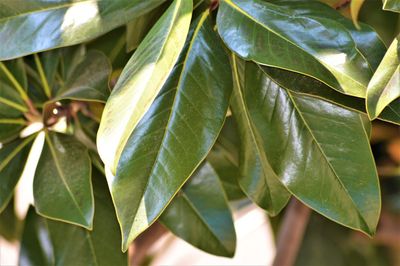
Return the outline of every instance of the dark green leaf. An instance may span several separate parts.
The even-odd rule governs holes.
[[[14,58],[33,53],[58,47],[68,46],[86,41],[92,39],[117,27],[126,23],[130,20],[140,16],[164,2],[164,0],[135,0],[101,1],[97,0],[89,1],[80,0],[76,1],[45,1],[37,0],[21,3],[20,1],[10,0],[4,0],[0,2],[0,38],[5,49],[1,49],[0,54],[0,60],[4,60]]]
[[[313,1],[271,1],[267,2],[259,0],[221,0],[217,21],[219,33],[227,46],[241,57],[265,65],[286,69],[316,78],[327,84],[340,92],[359,97],[365,97],[366,88],[374,67],[380,59],[379,54],[384,53],[384,47],[376,34],[368,27],[362,27],[362,31],[358,33],[350,21],[346,22],[336,11],[321,3]]]
[[[291,193],[316,211],[339,223],[364,232],[370,235],[374,235],[380,212],[380,190],[374,161],[370,149],[368,135],[364,124],[365,120],[359,112],[352,111],[311,96],[286,90],[280,87],[258,66],[247,62],[242,89],[242,94],[249,111],[250,118],[254,125],[258,129],[259,135],[266,147],[266,156],[274,171]]]
[[[183,52],[180,57],[168,80],[149,110],[132,133],[122,153],[115,177],[110,174],[108,178],[123,234],[123,249],[126,250],[130,242],[156,220],[173,197],[208,153],[213,145],[222,127],[228,107],[232,86],[231,76],[229,72],[229,60],[213,28],[208,14],[204,13],[199,19],[195,21],[192,27]]]
[[[20,237],[20,233],[21,221],[17,216],[15,210],[15,208],[14,199],[11,199],[8,204],[6,208],[1,212],[0,217],[0,236],[7,240],[11,242],[16,240]]]
[[[96,101],[105,102],[109,96],[108,80],[111,73],[111,66],[107,58],[103,53],[96,51],[89,51],[78,65],[74,66],[74,70],[65,81],[64,85],[57,94],[55,98],[56,100],[67,99],[86,101]]]
[[[44,147],[36,171],[33,185],[35,205],[37,212],[46,217],[82,226],[91,230],[94,210],[93,195],[91,181],[91,164],[87,149],[73,137],[56,133],[47,133]]]
[[[53,248],[50,238],[45,218],[37,215],[33,207],[32,206],[29,210],[25,219],[25,223],[21,241],[21,244],[19,258],[19,265],[24,266],[47,266],[54,265]]]
[[[256,118],[252,117],[249,109],[252,104],[245,96],[244,93],[245,87],[250,85],[243,83],[248,79],[244,77],[245,71],[244,61],[238,60],[237,56],[232,56],[232,64],[234,80],[234,93],[232,99],[231,107],[234,115],[237,121],[241,139],[240,158],[240,172],[239,183],[245,193],[258,205],[267,211],[271,215],[277,215],[287,203],[290,197],[289,193],[281,183],[269,164],[265,151],[267,148],[262,138],[261,133],[252,120]],[[251,89],[260,91],[263,87],[257,87],[254,83]]]
[[[4,145],[0,150],[0,212],[5,208],[12,197],[15,187],[18,182],[21,175],[24,169],[24,166],[28,156],[32,140],[35,136],[33,135],[25,139],[18,139],[10,143]]]
[[[193,245],[209,253],[221,256],[231,257],[235,254],[236,240],[236,236],[231,214],[223,189],[216,173],[209,163],[205,163],[196,171],[188,182],[173,200],[160,218],[161,222],[176,235]]]
[[[374,119],[392,102],[396,99],[400,97],[400,42],[399,44],[400,34],[393,42],[389,48],[386,54],[379,67],[372,78],[368,86],[367,95],[367,110],[370,118]]]
[[[152,103],[166,81],[174,66],[183,47],[190,24],[192,9],[192,0],[175,0],[160,19],[154,26],[138,48],[135,53],[125,67],[110,97],[107,102],[102,118],[98,134],[97,142],[99,153],[107,168],[115,175],[118,162],[122,151],[130,135]]]

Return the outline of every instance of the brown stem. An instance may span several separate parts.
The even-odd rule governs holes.
[[[281,228],[278,233],[277,248],[276,255],[272,266],[290,266],[294,265],[303,237],[309,218],[311,211],[309,208],[293,197],[286,211]]]
[[[164,235],[167,231],[160,223],[156,222],[147,230],[136,239],[129,249],[129,255],[130,265],[143,265],[144,262],[150,248],[160,237]]]

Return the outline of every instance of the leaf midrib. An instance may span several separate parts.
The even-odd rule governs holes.
[[[16,155],[18,155],[19,152],[32,141],[33,138],[37,136],[35,135],[33,135],[29,137],[20,144],[0,163],[0,172],[3,171],[6,166],[10,163],[12,159],[14,159]]]

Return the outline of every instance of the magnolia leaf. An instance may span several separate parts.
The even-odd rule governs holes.
[[[268,162],[265,149],[267,149],[261,137],[262,132],[259,132],[252,119],[249,109],[250,102],[243,95],[244,86],[249,86],[244,83],[245,79],[244,74],[245,67],[243,62],[233,55],[232,58],[232,64],[234,80],[234,93],[232,99],[231,108],[238,125],[241,139],[240,156],[240,172],[239,183],[246,195],[258,205],[265,210],[271,215],[277,215],[287,203],[290,197],[290,194],[281,183]],[[253,90],[258,87],[253,86]]]
[[[370,235],[374,235],[379,217],[381,204],[378,179],[374,160],[370,149],[368,132],[366,132],[365,119],[361,113],[349,110],[312,96],[293,92],[280,87],[258,66],[252,63],[246,63],[244,86],[240,87],[249,111],[249,116],[254,125],[258,129],[259,135],[266,147],[265,152],[270,165],[281,181],[293,195],[318,212],[339,223]]]
[[[150,106],[166,81],[174,66],[183,47],[190,24],[192,9],[192,0],[175,0],[160,19],[149,32],[125,67],[119,79],[108,100],[104,110],[97,138],[97,143],[100,156],[108,169],[115,175],[118,162],[122,151],[130,135]]]
[[[193,23],[183,51],[168,80],[148,111],[130,136],[122,153],[115,176],[109,173],[107,177],[122,230],[123,238],[123,250],[127,249],[130,242],[155,221],[208,153],[215,142],[222,127],[228,107],[232,88],[232,80],[229,71],[229,60],[212,26],[211,20],[208,11]]]
[[[366,26],[359,32],[339,14],[327,5],[314,1],[270,1],[266,2],[261,0],[221,0],[217,20],[218,30],[222,38],[228,47],[241,57],[265,65],[289,70],[313,77],[325,83],[335,89],[343,93],[359,97],[365,97],[366,88],[374,69],[374,65],[380,60],[380,56],[384,51],[384,46],[372,29]],[[340,39],[340,42],[331,41]]]
[[[230,257],[234,256],[236,244],[236,235],[231,213],[221,184],[216,173],[209,163],[205,163],[199,168],[176,196],[160,218],[161,223],[163,224],[176,235],[198,248],[215,255]]]
[[[35,205],[37,212],[45,217],[70,223],[82,226],[88,229],[92,229],[92,223],[94,211],[94,205],[91,178],[91,165],[89,155],[87,149],[81,143],[71,136],[54,133],[46,133],[44,147],[35,174],[33,186],[33,190]]]
[[[371,80],[368,87],[367,96],[367,110],[370,118],[373,119],[377,118],[384,109],[392,102],[396,99],[400,97],[400,45],[399,41],[400,37],[399,35],[393,42],[390,46],[385,56],[377,70]]]
[[[3,41],[2,46],[7,48],[0,51],[0,60],[6,60],[45,50],[77,44],[90,40],[126,23],[130,20],[140,16],[163,3],[166,0],[129,0],[109,1],[91,0],[87,1],[83,0],[71,1],[41,1],[37,0],[21,3],[20,1],[10,0],[2,0],[0,3],[0,39]]]

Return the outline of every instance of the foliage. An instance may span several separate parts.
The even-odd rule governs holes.
[[[202,0],[28,1],[2,0],[0,4],[0,104],[0,232],[8,239],[21,237],[20,264],[27,265],[68,264],[81,265],[127,265],[127,249],[134,240],[157,220],[174,234],[200,249],[216,255],[231,257],[235,254],[236,238],[230,205],[234,201],[254,202],[271,216],[279,215],[292,196],[332,221],[371,236],[375,234],[381,210],[381,194],[377,170],[370,144],[372,119],[396,126],[400,125],[400,49],[398,28],[400,0],[385,0],[382,6],[354,0],[344,6],[343,1],[277,0]],[[13,193],[27,162],[33,159],[32,143],[43,143],[34,176],[33,190],[34,206],[30,207],[21,234],[18,220],[13,214]],[[316,241],[321,224],[313,217],[312,227],[315,237],[307,235],[303,253],[308,253],[306,243]],[[14,222],[3,222],[5,216]]]

